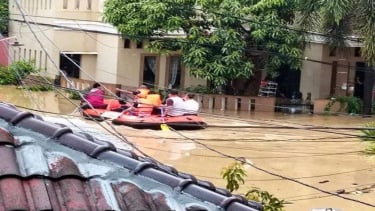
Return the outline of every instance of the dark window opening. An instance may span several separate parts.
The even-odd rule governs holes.
[[[130,48],[131,41],[128,39],[124,39],[124,48]]]
[[[141,41],[137,41],[136,48],[143,48],[143,42]]]
[[[153,88],[155,84],[155,79],[156,69],[156,56],[145,56],[144,58],[143,79],[143,83],[151,88]]]
[[[181,79],[182,69],[181,60],[180,56],[171,56],[170,59],[169,69],[168,80],[168,88],[171,89],[180,89],[181,87]]]
[[[360,47],[356,47],[355,49],[354,47],[354,56],[357,57],[361,57],[361,48]]]
[[[81,77],[80,76],[80,70],[79,68],[81,59],[81,55],[79,54],[60,54],[60,69],[65,72],[68,77],[77,78]],[[73,60],[74,62],[74,63],[72,62]],[[77,64],[74,64],[75,63]]]
[[[359,98],[362,99],[363,99],[364,93],[364,84],[365,80],[366,64],[363,62],[357,62],[356,65],[355,79],[354,96]]]
[[[331,47],[330,49],[329,56],[331,57],[335,57],[336,55],[336,47]]]

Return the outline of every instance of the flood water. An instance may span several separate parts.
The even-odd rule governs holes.
[[[123,126],[111,126],[107,122],[97,123],[84,120],[79,117],[75,117],[45,113],[47,121],[71,123],[78,130],[83,128],[90,133],[105,134],[102,127],[117,131],[126,137],[127,141],[134,143],[141,151],[165,164],[173,166],[179,171],[192,174],[202,180],[210,181],[219,187],[225,187],[225,183],[220,176],[220,171],[235,161],[231,157],[240,157],[246,160],[250,165],[245,165],[247,176],[245,183],[237,193],[243,193],[255,187],[268,191],[279,198],[287,201],[286,210],[311,210],[319,208],[335,208],[344,211],[366,211],[375,210],[375,156],[369,156],[362,153],[367,145],[359,141],[357,135],[362,134],[357,130],[349,130],[344,128],[353,127],[361,127],[375,119],[343,115],[337,116],[308,115],[300,114],[290,115],[278,113],[246,113],[211,111],[205,111],[202,115],[210,127],[203,130],[193,131],[170,131],[138,130]],[[69,114],[74,110],[75,106],[54,92],[42,93],[26,93],[13,87],[0,87],[0,100],[20,106],[55,113]],[[109,139],[120,148],[129,148],[129,145],[118,139]],[[338,195],[347,199],[321,192],[326,191],[334,193],[340,190],[344,193]],[[314,129],[309,126],[319,126],[334,127],[338,129]],[[275,128],[281,126],[285,128]]]

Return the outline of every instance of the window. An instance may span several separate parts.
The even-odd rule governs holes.
[[[137,41],[137,43],[136,48],[140,48],[138,49],[143,48],[143,42],[141,41]]]
[[[335,57],[336,55],[336,49],[337,51],[336,47],[331,47],[329,52],[329,56],[331,57]]]
[[[68,0],[63,0],[63,9],[67,9],[68,7]]]
[[[167,83],[168,83],[167,85],[168,89],[177,89],[181,88],[182,69],[181,61],[181,57],[179,56],[172,56],[170,57],[169,58],[168,74]]]
[[[80,7],[80,0],[75,0],[75,9],[79,9]]]
[[[87,0],[87,9],[90,10],[91,10],[92,6],[92,0]]]
[[[80,76],[80,71],[79,67],[81,62],[81,55],[79,54],[60,54],[60,69],[66,72],[67,76],[70,77],[75,78],[79,78]],[[74,63],[72,62],[73,60],[74,62]]]
[[[156,56],[146,56],[144,57],[143,66],[143,77],[142,81],[143,83],[151,88],[155,85],[156,74],[157,70],[157,61]]]
[[[359,47],[355,47],[354,50],[354,56],[357,57],[361,57],[361,48]]]
[[[128,39],[124,39],[124,48],[130,48],[131,41]]]

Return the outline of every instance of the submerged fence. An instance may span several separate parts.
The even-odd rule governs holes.
[[[276,97],[258,96],[236,96],[230,95],[208,94],[196,94],[196,99],[200,104],[201,108],[206,109],[218,109],[223,111],[227,110],[234,111],[244,111],[271,112],[275,111]],[[64,78],[60,78],[60,84],[62,87],[71,88],[82,90],[92,86],[93,82],[94,81],[73,78],[69,78],[71,81],[71,83],[67,83],[67,82]],[[116,87],[121,87],[121,84],[111,84],[103,83],[106,87],[114,93],[116,92]]]

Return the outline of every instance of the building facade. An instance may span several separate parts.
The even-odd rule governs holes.
[[[363,95],[364,72],[366,71],[366,66],[360,51],[362,44],[353,38],[346,41],[346,48],[331,48],[326,42],[323,36],[313,36],[306,44],[303,64],[301,70],[301,75],[300,90],[305,97],[309,91],[312,95],[312,99],[319,99],[337,96],[355,96],[362,99]]]
[[[126,87],[136,87],[142,83],[157,88],[174,88],[181,89],[206,83],[205,81],[190,76],[188,72],[181,63],[181,59],[178,53],[170,55],[164,55],[148,53],[145,49],[147,42],[135,42],[121,37],[115,27],[103,22],[103,14],[104,0],[63,0],[59,1],[45,0],[19,0],[19,6],[15,0],[10,3],[10,12],[9,35],[17,37],[18,41],[23,43],[23,47],[13,47],[10,54],[12,60],[31,60],[35,62],[36,67],[41,69],[41,73],[48,77],[53,78],[57,77],[63,73],[72,78],[97,81],[109,84],[120,84]]]

